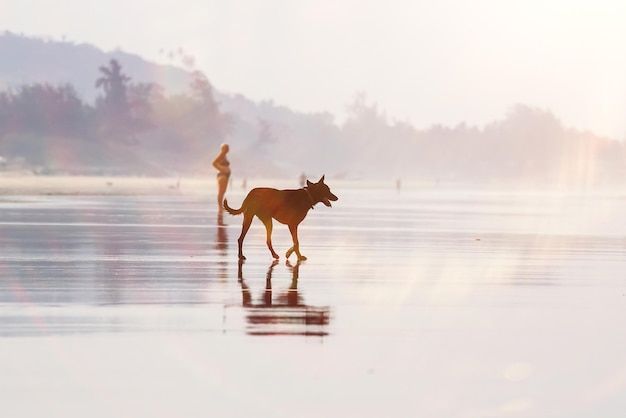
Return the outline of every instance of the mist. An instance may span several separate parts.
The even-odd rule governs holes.
[[[357,92],[346,100],[342,117],[328,111],[302,112],[270,100],[254,101],[243,94],[226,92],[213,84],[210,76],[197,68],[192,56],[182,50],[168,52],[178,64],[163,65],[149,62],[136,55],[117,51],[106,53],[92,46],[65,41],[55,41],[6,33],[0,39],[0,50],[7,59],[0,66],[3,83],[0,87],[0,152],[3,170],[50,174],[202,176],[212,173],[211,160],[223,141],[231,145],[234,177],[240,179],[269,177],[295,179],[302,174],[340,179],[414,183],[433,186],[460,185],[492,187],[529,186],[588,187],[621,185],[626,159],[622,141],[567,125],[551,109],[524,103],[510,103],[485,124],[471,124],[462,119],[451,124],[432,121],[424,127],[395,116],[365,92]],[[116,74],[121,84],[117,96],[107,89]],[[67,63],[90,70],[67,74]],[[41,59],[51,54],[56,57],[53,61]]]

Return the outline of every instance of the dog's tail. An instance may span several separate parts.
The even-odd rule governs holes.
[[[223,204],[224,209],[230,214],[233,215],[238,215],[242,213],[243,211],[243,204],[242,207],[238,209],[234,209],[229,206],[226,199],[224,199]]]

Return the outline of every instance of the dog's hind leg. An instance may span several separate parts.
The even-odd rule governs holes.
[[[262,217],[264,218],[259,217],[265,226],[266,230],[266,242],[267,246],[271,253],[274,259],[278,259],[279,255],[274,251],[272,244],[271,238],[273,227],[272,218],[270,217]]]
[[[307,258],[299,252],[299,244],[297,230],[298,226],[297,224],[295,225],[289,225],[289,229],[292,237],[293,243],[293,247],[292,247],[287,251],[286,255],[287,259],[293,252],[295,252],[298,258],[298,260],[306,260]]]
[[[244,218],[242,226],[242,230],[239,238],[238,239],[238,256],[240,260],[245,260],[246,258],[243,254],[242,249],[243,243],[246,235],[250,227],[254,215],[251,215],[247,213],[244,213]]]

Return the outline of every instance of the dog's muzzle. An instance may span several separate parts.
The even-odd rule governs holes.
[[[328,197],[329,198],[323,198],[322,202],[325,206],[330,207],[332,207],[330,201],[337,201],[338,199],[338,197],[331,193]]]

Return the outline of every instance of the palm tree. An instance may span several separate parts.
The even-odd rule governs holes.
[[[99,67],[102,76],[95,81],[95,87],[103,89],[105,95],[97,100],[96,107],[100,114],[103,132],[107,137],[128,141],[128,135],[132,129],[131,124],[131,118],[127,92],[127,86],[131,78],[123,74],[119,63],[116,59],[111,59],[109,65]]]
[[[131,79],[131,78],[122,73],[120,64],[116,59],[110,59],[109,67],[103,66],[99,67],[102,76],[96,80],[95,87],[104,89],[104,100],[107,104],[118,107],[127,107],[127,95],[126,97],[127,84]]]

